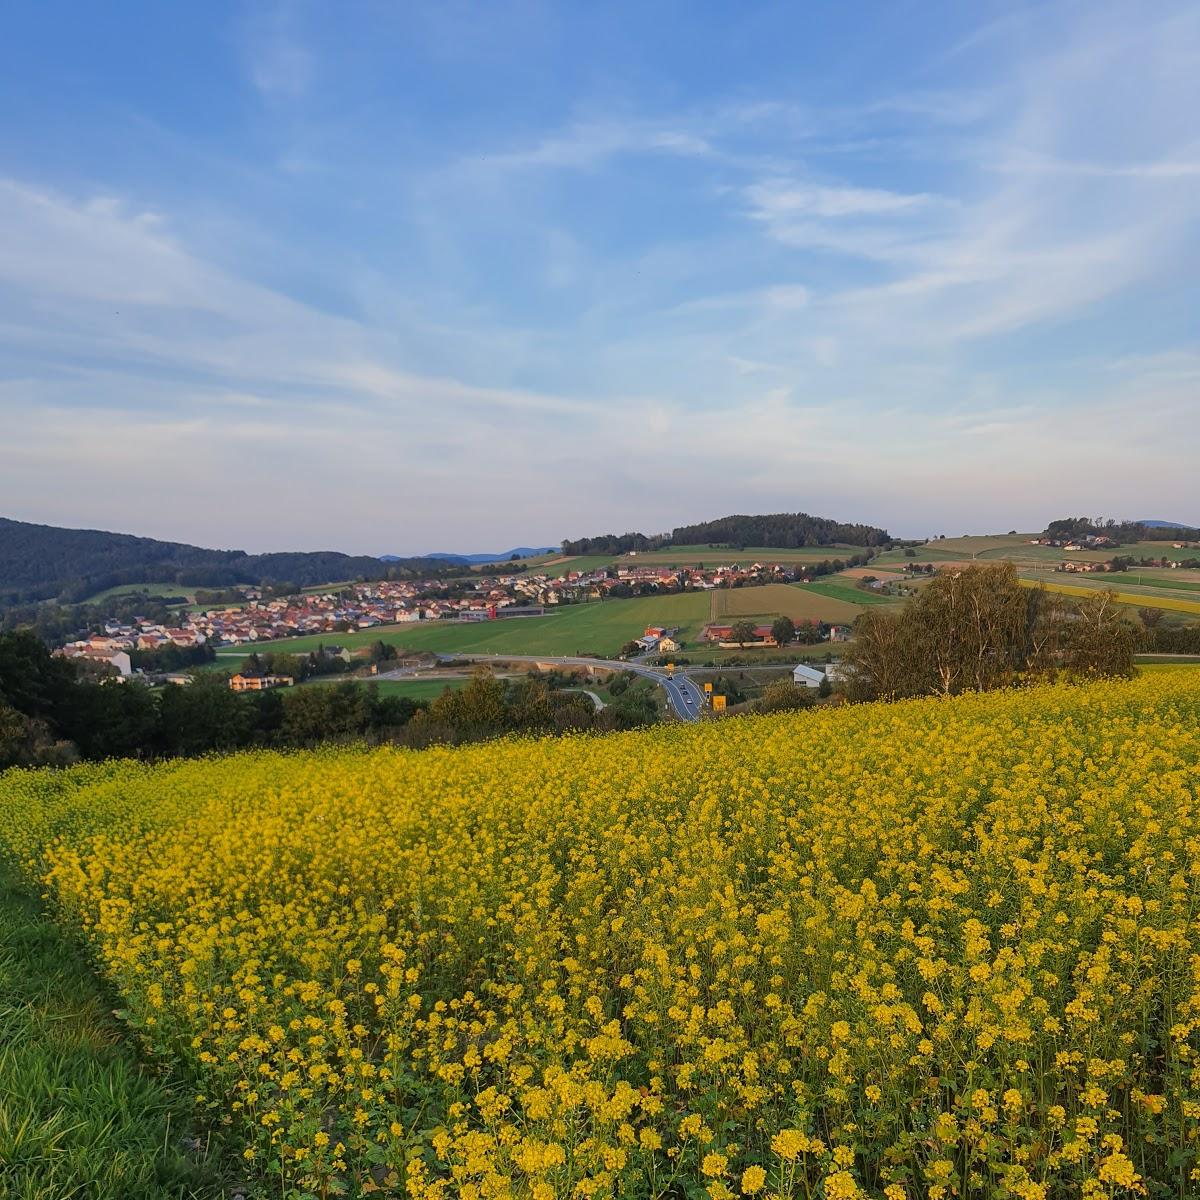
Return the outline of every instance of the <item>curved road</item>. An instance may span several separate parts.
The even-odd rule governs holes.
[[[539,655],[493,655],[455,654],[438,656],[449,660],[487,662],[492,661],[519,661],[571,666],[596,666],[618,671],[629,671],[654,681],[665,690],[669,704],[674,714],[682,720],[697,721],[704,706],[704,693],[697,684],[683,674],[668,675],[665,671],[643,665],[635,661],[604,660],[584,657],[566,657]]]

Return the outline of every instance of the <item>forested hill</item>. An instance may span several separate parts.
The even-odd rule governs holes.
[[[886,530],[868,525],[845,523],[801,513],[786,513],[755,516],[735,515],[690,526],[678,527],[672,531],[672,543],[679,545],[689,545],[727,542],[740,545],[788,548],[842,544],[870,547],[893,541]]]
[[[1079,517],[1057,519],[1050,522],[1041,536],[1070,539],[1091,536],[1106,536],[1121,544],[1143,541],[1185,541],[1200,540],[1200,528],[1164,521],[1118,521],[1111,519]]]
[[[654,549],[669,545],[718,545],[790,548],[844,544],[868,547],[885,545],[893,540],[886,530],[868,525],[846,523],[802,513],[785,513],[754,516],[734,515],[703,523],[675,528],[671,533],[647,535],[639,533],[611,534],[562,542],[563,554],[614,553]]]
[[[403,577],[409,573],[427,576],[438,573],[440,564],[429,560],[400,560],[384,563],[371,556],[354,556],[333,552],[292,552],[252,555],[240,550],[217,550],[105,531],[61,528],[0,518],[0,606],[52,599],[75,603],[101,590],[122,584],[162,582],[178,583],[182,587],[218,587],[241,583],[256,584],[266,581],[290,581],[302,586],[330,581]]]

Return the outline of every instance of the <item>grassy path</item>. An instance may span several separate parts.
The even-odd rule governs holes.
[[[11,1200],[212,1200],[226,1194],[198,1154],[185,1151],[189,1109],[186,1099],[169,1089],[140,1064],[125,1041],[104,994],[80,949],[58,931],[0,862],[0,1195]]]

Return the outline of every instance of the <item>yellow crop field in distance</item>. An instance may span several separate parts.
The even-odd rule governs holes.
[[[1165,610],[1200,615],[1200,600],[1123,592],[1113,587],[1117,602],[1124,605]],[[1046,581],[1022,579],[1018,582],[1027,587],[1043,587],[1049,591],[1076,597],[1092,597],[1098,594],[1100,588]]]
[[[192,1086],[201,1114],[230,1132],[263,1192],[431,1197],[804,1197],[808,1200],[1196,1196],[1200,1087],[1200,677],[1183,670],[1133,680],[831,709],[643,731],[424,751],[341,749],[302,754],[259,753],[155,766],[122,763],[0,776],[0,844],[46,892],[55,914],[88,945],[139,1038]]]

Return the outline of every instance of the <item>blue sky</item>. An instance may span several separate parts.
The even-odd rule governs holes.
[[[798,510],[882,524],[903,535],[1034,528],[1066,513],[1200,520],[1200,9],[1194,4],[978,4],[440,3],[88,4],[42,0],[6,6],[0,79],[0,513],[244,549],[332,548],[373,553],[492,549],[628,528],[653,531],[731,512]]]

